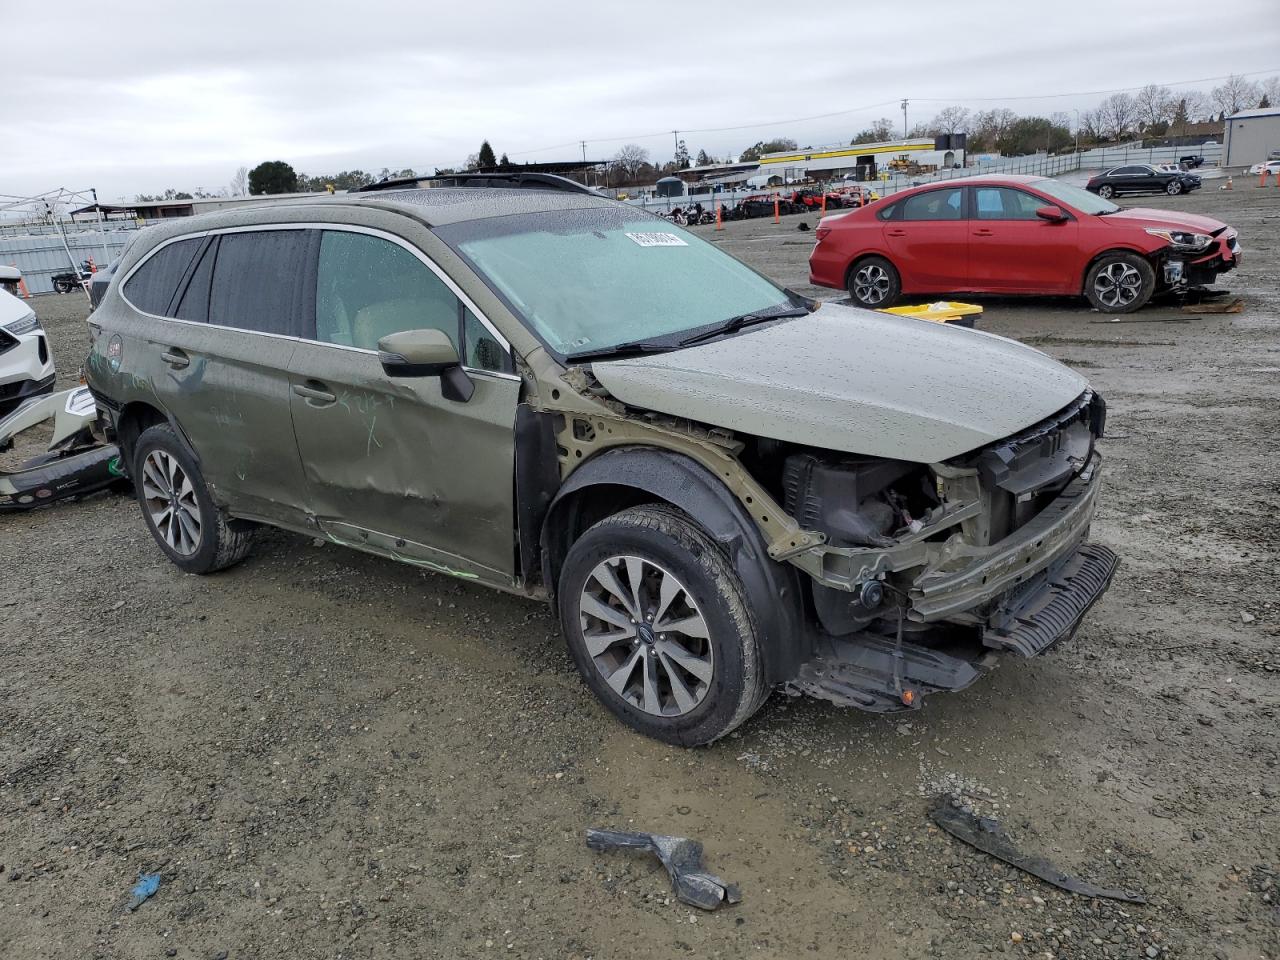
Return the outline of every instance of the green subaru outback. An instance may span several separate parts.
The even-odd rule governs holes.
[[[1098,496],[1105,404],[1080,376],[1037,351],[989,334],[805,299],[777,285],[691,232],[565,182],[516,177],[452,187],[388,190],[235,209],[148,229],[128,250],[91,322],[87,381],[131,471],[143,519],[163,553],[183,571],[210,574],[244,558],[257,525],[273,525],[553,604],[584,681],[613,713],[640,732],[676,744],[707,744],[745,722],[777,687],[872,711],[918,709],[929,693],[963,689],[1004,657],[1032,657],[1071,633],[1112,580],[1116,556],[1087,539]]]

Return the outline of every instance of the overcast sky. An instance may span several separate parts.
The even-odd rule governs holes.
[[[1263,71],[1280,73],[1280,24],[1275,0],[1241,0],[1228,4],[1143,3],[1118,17],[1114,0],[1078,0],[1039,14],[1047,5],[920,0],[908,5],[845,5],[846,13],[781,3],[695,4],[654,0],[641,4],[508,2],[416,4],[377,0],[335,5],[268,0],[203,4],[119,1],[77,10],[80,4],[5,0],[0,89],[5,94],[0,142],[0,195],[95,186],[104,200],[177,189],[226,187],[238,167],[278,158],[309,174],[408,167],[421,171],[458,164],[485,139],[514,160],[580,159],[583,138],[590,158],[610,158],[625,141],[640,142],[659,161],[672,155],[672,129],[681,129],[691,152],[733,153],[761,139],[787,135],[806,145],[844,141],[882,115],[901,121],[898,99],[909,96],[912,123],[951,103],[1043,114],[1094,105],[1100,96],[1017,99]],[[840,111],[842,115],[801,122],[781,122]]]

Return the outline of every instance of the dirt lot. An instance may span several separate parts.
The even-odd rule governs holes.
[[[1248,259],[1224,284],[1247,299],[1244,313],[1214,317],[1157,305],[1117,324],[1072,302],[988,302],[983,328],[1029,341],[1086,373],[1109,399],[1108,491],[1093,534],[1123,557],[1115,585],[1073,640],[1040,660],[1007,666],[963,694],[934,697],[920,714],[893,720],[777,697],[743,730],[711,748],[683,752],[636,737],[611,720],[580,684],[546,608],[285,533],[264,531],[247,563],[209,579],[183,575],[160,556],[128,498],[108,494],[0,522],[0,891],[0,956],[89,958],[802,957],[1280,958],[1280,651],[1280,249],[1280,190],[1235,189],[1140,203],[1217,214],[1240,228]],[[1022,845],[1095,882],[1145,890],[1148,906],[1072,897],[958,844],[927,824],[928,797],[953,790],[1006,821]],[[648,858],[586,851],[586,826],[650,829],[702,839],[710,869],[742,885],[743,904],[708,915],[675,903],[663,872]],[[734,223],[718,238],[733,252],[803,291],[811,236],[790,221]],[[84,301],[68,295],[36,301],[68,384],[85,349]],[[131,886],[147,870],[163,874],[158,893],[133,913],[121,910]]]

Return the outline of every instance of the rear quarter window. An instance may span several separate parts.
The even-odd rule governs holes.
[[[167,244],[156,251],[145,260],[124,285],[123,295],[133,306],[144,312],[160,316],[167,315],[172,299],[202,242],[200,238],[192,238]]]

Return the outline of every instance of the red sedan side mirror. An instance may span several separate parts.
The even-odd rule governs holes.
[[[1055,205],[1046,205],[1036,209],[1035,213],[1037,217],[1050,222],[1060,222],[1068,219],[1064,211],[1059,207]]]

